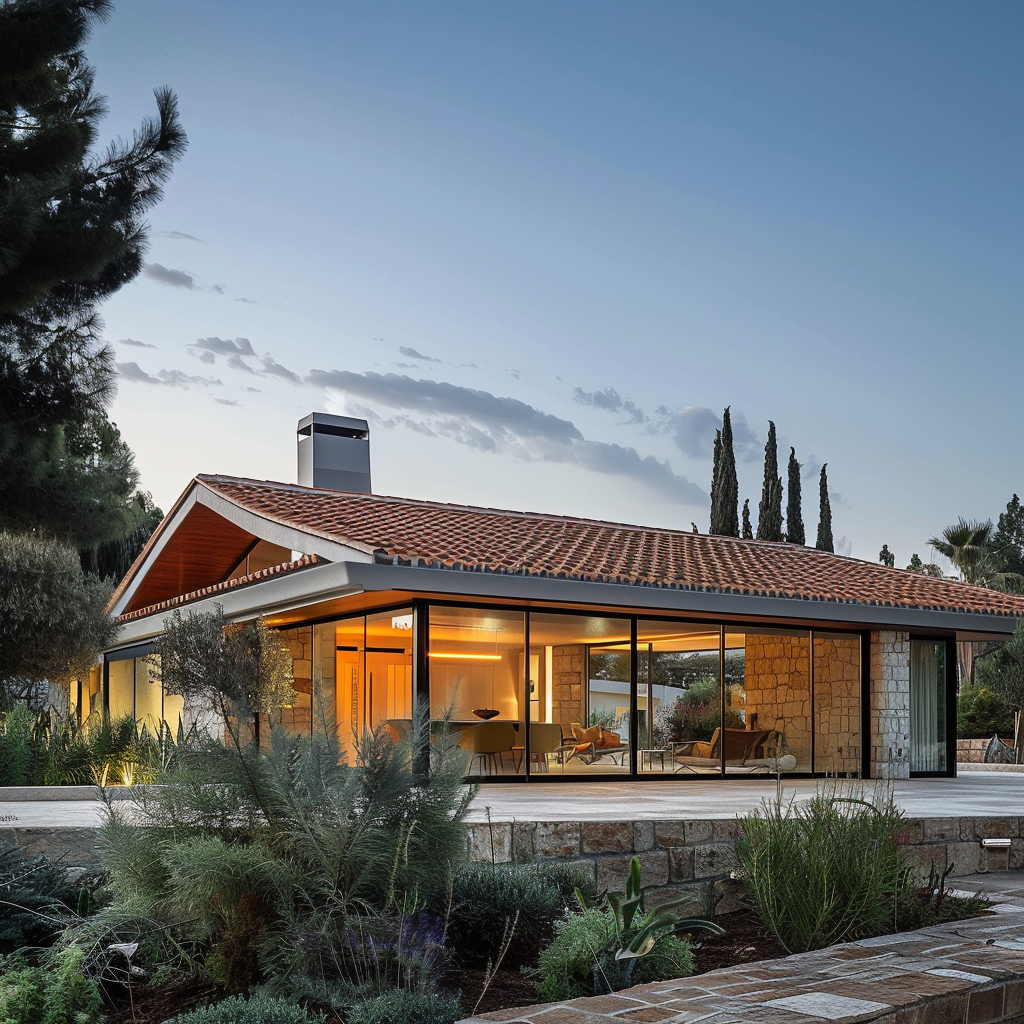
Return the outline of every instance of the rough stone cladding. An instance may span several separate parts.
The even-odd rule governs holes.
[[[410,566],[559,578],[868,605],[956,611],[1011,616],[1024,616],[1024,599],[947,580],[941,580],[796,545],[745,540],[550,515],[452,505],[376,495],[304,488],[295,485],[218,476],[199,476],[196,484],[259,516],[366,552],[380,562]]]
[[[757,727],[777,730],[783,736],[784,752],[797,757],[796,771],[810,771],[812,715],[810,676],[809,637],[747,633],[745,679],[747,716],[757,713]]]
[[[312,692],[313,669],[312,664],[312,628],[307,626],[278,631],[277,635],[291,655],[294,679],[293,684],[296,694],[296,698],[291,707],[280,709],[281,724],[286,728],[299,733],[308,733],[311,728]]]
[[[910,769],[910,634],[902,631],[874,631],[870,636],[870,697],[871,775],[876,778],[908,778]]]
[[[586,725],[585,690],[586,648],[581,645],[566,645],[553,648],[552,655],[552,721],[561,724],[565,736],[571,735],[570,726],[575,722]]]

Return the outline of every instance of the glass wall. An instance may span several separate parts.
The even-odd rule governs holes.
[[[632,659],[630,619],[532,612],[529,618],[531,665],[536,665],[539,689],[536,705],[530,700],[536,723],[558,727],[558,738],[554,729],[532,730],[539,743],[531,745],[531,771],[555,771],[577,774],[622,774],[630,772],[631,724],[630,720]],[[545,749],[543,762],[538,747],[542,742]],[[563,741],[554,748],[556,737]]]
[[[720,728],[722,716],[721,653],[721,629],[712,627],[640,620],[637,633],[638,690],[638,770],[642,773],[663,773],[712,774],[721,772]]]
[[[814,771],[840,776],[860,774],[862,768],[861,721],[861,638],[847,634],[815,631],[813,635],[814,711]]]
[[[735,716],[734,724],[723,730],[726,770],[745,770],[753,760],[777,763],[783,771],[808,772],[812,770],[812,731],[811,654],[810,634],[804,631],[761,629],[754,631],[726,635],[727,688],[729,693],[726,710]],[[740,720],[744,729],[757,734],[756,738],[735,735]]]
[[[159,668],[149,655],[107,661],[107,712],[111,720],[131,717],[157,736],[162,728],[170,730],[172,736],[177,736],[183,713],[183,699],[179,696],[166,693],[159,682]]]
[[[396,741],[408,735],[412,726],[412,656],[413,616],[411,608],[353,617],[312,626],[312,677],[319,682],[323,709],[314,709],[314,714],[325,716],[325,727],[336,729],[344,763],[355,764],[365,733],[384,725]]]
[[[910,771],[915,772],[941,772],[947,770],[946,706],[946,641],[911,639],[910,690]]]
[[[471,775],[519,775],[526,771],[525,723],[527,670],[535,686],[540,683],[540,658],[527,663],[525,637],[526,617],[524,612],[432,606],[429,615],[428,653],[430,685],[430,717],[436,721],[447,714],[459,735],[459,744],[470,754],[469,771]]]

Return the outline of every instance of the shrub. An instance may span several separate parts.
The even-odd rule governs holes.
[[[618,942],[607,914],[599,908],[590,908],[558,923],[554,941],[540,953],[537,990],[542,1001],[558,1001],[593,994],[599,991],[614,991],[630,985],[689,976],[693,969],[693,957],[688,940],[669,934],[658,937],[648,955],[635,960],[615,961]]]
[[[64,925],[69,915],[78,903],[80,888],[69,881],[63,867],[40,856],[28,857],[16,846],[0,846],[0,954],[13,952],[23,946],[49,944]]]
[[[101,1019],[101,995],[95,982],[83,974],[83,953],[74,946],[46,951],[39,966],[30,966],[21,955],[0,963],[0,1024],[93,1024]]]
[[[1013,710],[992,690],[984,686],[977,686],[965,683],[961,688],[957,703],[957,738],[990,738],[994,735],[1005,737],[1012,737],[1014,733]]]
[[[538,949],[551,941],[555,923],[563,914],[567,905],[575,902],[574,889],[581,886],[593,889],[593,883],[582,869],[574,865],[565,865],[555,869],[531,865],[509,865],[469,864],[455,873],[452,886],[452,901],[447,923],[447,944],[465,965],[494,963],[500,954],[508,930],[516,923],[503,961],[510,965],[527,962],[534,958]]]
[[[311,1015],[304,1007],[280,998],[257,994],[247,998],[236,995],[213,1004],[190,1011],[174,1018],[167,1024],[311,1024],[323,1021],[322,1015]]]
[[[378,996],[355,1004],[347,1014],[347,1024],[453,1024],[463,1016],[457,996],[393,989]]]
[[[837,790],[820,794],[797,808],[778,801],[742,819],[737,851],[748,892],[761,919],[789,952],[801,952],[893,930],[897,896],[909,877],[897,837],[903,832],[902,815],[889,796],[873,804],[858,790],[845,797]]]

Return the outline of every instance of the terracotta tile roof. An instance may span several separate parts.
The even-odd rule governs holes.
[[[1024,598],[794,545],[729,538],[550,515],[443,504],[428,501],[307,488],[294,485],[219,476],[199,476],[197,481],[231,502],[260,516],[372,553],[376,562],[416,567],[606,582],[631,585],[856,604],[1024,617]]]
[[[312,553],[294,561],[279,564],[193,591],[189,593],[133,610],[118,616],[118,622],[126,622],[195,602],[204,598],[316,565],[324,564],[325,560]]]

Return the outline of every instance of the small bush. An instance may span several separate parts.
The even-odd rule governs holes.
[[[890,798],[873,804],[858,793],[843,797],[837,791],[820,794],[801,806],[773,804],[742,819],[737,851],[747,888],[760,918],[789,952],[802,952],[894,930],[898,894],[907,882],[908,874],[897,838],[903,831],[902,816]]]
[[[101,1020],[101,995],[95,982],[83,974],[84,953],[75,946],[62,949],[46,951],[39,966],[31,966],[21,956],[0,962],[0,1024],[93,1024]]]
[[[17,846],[0,846],[0,954],[12,952],[24,946],[48,945],[65,924],[70,913],[77,906],[80,889],[70,882],[63,867],[44,858],[26,856]]]
[[[447,943],[464,965],[477,965],[497,961],[508,929],[516,925],[503,962],[510,965],[533,961],[538,949],[549,942],[553,934],[555,922],[564,914],[566,907],[576,905],[574,890],[579,887],[587,894],[593,890],[593,878],[578,866],[568,864],[555,866],[470,864],[458,871],[453,878],[452,903],[447,926]]]
[[[176,1016],[169,1024],[312,1024],[323,1020],[322,1015],[311,1015],[305,1008],[283,999],[264,995],[254,995],[248,998],[236,995],[210,1005]]]
[[[598,991],[615,991],[626,986],[689,976],[693,969],[693,956],[688,941],[673,935],[658,936],[652,951],[641,958],[615,961],[615,953],[620,943],[607,913],[599,908],[590,908],[559,922],[554,941],[539,954],[538,994],[543,1001],[559,1001],[593,994]],[[637,923],[642,926],[643,917]]]
[[[347,1014],[347,1024],[452,1024],[464,1016],[457,996],[394,989],[371,999],[355,1004]]]

